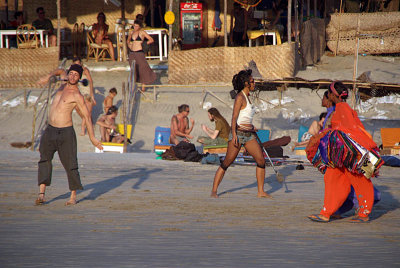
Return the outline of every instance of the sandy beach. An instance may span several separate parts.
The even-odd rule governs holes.
[[[349,223],[347,218],[329,223],[314,223],[305,217],[320,210],[323,198],[323,177],[312,167],[306,166],[305,170],[297,171],[294,164],[277,167],[286,178],[287,188],[277,182],[271,168],[267,168],[265,189],[274,199],[256,198],[255,167],[234,166],[229,169],[221,185],[219,199],[209,199],[212,181],[217,166],[183,162],[155,160],[153,155],[148,153],[106,154],[80,153],[78,159],[84,190],[78,192],[78,204],[72,208],[63,206],[69,195],[65,172],[57,156],[54,161],[53,184],[48,189],[46,196],[48,204],[38,207],[33,205],[37,195],[36,180],[38,153],[26,151],[1,151],[0,156],[0,261],[3,267],[228,267],[300,267],[335,266],[395,267],[399,265],[400,222],[398,169],[387,167],[381,168],[381,177],[372,181],[382,193],[382,201],[375,206],[370,224]],[[345,214],[351,217],[354,211]]]
[[[296,170],[296,163],[279,166],[279,170],[286,178],[286,185],[279,185],[271,168],[267,167],[265,189],[274,199],[260,199],[256,197],[255,166],[235,166],[230,168],[220,187],[221,197],[217,200],[209,198],[216,166],[182,162],[155,160],[153,149],[154,130],[156,126],[169,126],[171,116],[176,113],[178,105],[185,103],[191,106],[189,117],[195,119],[194,136],[203,135],[200,127],[202,123],[214,128],[201,104],[203,100],[203,89],[208,89],[224,101],[227,105],[208,94],[204,103],[216,108],[230,121],[232,100],[229,95],[232,86],[225,84],[202,84],[172,87],[168,85],[167,70],[158,70],[156,102],[151,89],[146,93],[150,98],[141,97],[138,101],[132,141],[127,154],[110,153],[96,154],[87,136],[79,136],[81,120],[75,111],[73,118],[78,140],[78,162],[84,189],[78,192],[78,205],[71,207],[63,206],[69,195],[66,175],[57,155],[54,160],[53,183],[46,193],[47,205],[35,207],[34,202],[37,195],[37,172],[38,152],[10,147],[11,142],[31,141],[33,109],[32,104],[26,108],[11,89],[0,91],[0,122],[2,127],[0,134],[0,267],[163,267],[292,267],[336,266],[399,267],[400,219],[400,185],[398,168],[382,167],[381,176],[373,181],[382,194],[382,200],[373,210],[371,223],[365,224],[351,224],[346,218],[326,224],[313,223],[305,217],[320,211],[323,202],[324,186],[322,174],[305,162],[305,170]],[[271,138],[288,135],[295,139],[300,125],[309,125],[325,110],[321,106],[322,89],[317,92],[304,88],[290,88],[283,93],[284,104],[269,106],[261,102],[255,104],[260,108],[254,119],[255,126],[260,129],[271,129]],[[384,99],[374,98],[360,106],[359,114],[377,144],[381,144],[380,127],[400,127],[400,97],[392,96]],[[91,115],[95,123],[102,112],[102,102],[109,89],[115,86],[119,92],[114,102],[121,107],[121,86],[129,76],[123,65],[115,71],[101,71],[89,62],[88,66],[93,75],[97,105]],[[324,57],[319,64],[298,72],[296,76],[308,79],[352,79],[353,56]],[[372,81],[400,83],[400,57],[360,57],[358,74],[370,70]],[[279,98],[279,92],[261,92],[260,97],[274,104]],[[38,89],[28,92],[32,102],[40,94]],[[284,154],[291,155],[290,146],[285,146]],[[95,128],[96,137],[100,137],[99,128]],[[104,70],[112,67],[110,63],[106,63]],[[9,103],[18,103],[13,108]]]

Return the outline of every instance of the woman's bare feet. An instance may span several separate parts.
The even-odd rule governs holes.
[[[44,200],[45,193],[39,193],[38,197],[35,201],[35,205],[43,205],[45,202],[45,198]]]
[[[210,197],[217,198],[218,198],[218,196],[217,192],[212,191]]]
[[[76,200],[72,199],[71,199],[65,203],[66,206],[75,205],[77,204]]]
[[[257,196],[257,197],[262,198],[272,198],[270,199],[274,198],[270,195],[264,192],[260,192],[262,193],[258,193]]]

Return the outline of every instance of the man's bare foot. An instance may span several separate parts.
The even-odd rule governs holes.
[[[71,199],[65,203],[66,206],[75,205],[77,204],[76,200]]]
[[[81,132],[80,135],[81,136],[85,136],[86,133],[85,132]]]
[[[39,193],[39,195],[37,199],[35,201],[35,205],[42,205],[46,202],[45,201],[44,197],[45,193]]]
[[[211,192],[211,193],[210,197],[217,198],[219,197],[217,193],[218,192]]]
[[[258,192],[257,197],[262,198],[272,198],[270,199],[274,198],[270,195],[264,192],[260,193],[259,194]]]

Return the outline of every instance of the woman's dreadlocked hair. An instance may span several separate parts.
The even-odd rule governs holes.
[[[243,70],[233,76],[232,83],[234,90],[238,93],[242,90],[243,90],[245,86],[245,82],[250,83],[250,79],[252,72],[252,70],[250,69],[248,70]]]

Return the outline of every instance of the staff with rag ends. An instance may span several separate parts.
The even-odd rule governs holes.
[[[83,73],[83,67],[77,64],[73,64],[68,71],[68,79],[67,83],[61,85],[54,97],[51,105],[47,128],[41,138],[39,150],[40,152],[40,160],[38,164],[38,175],[39,195],[36,201],[36,205],[41,205],[45,203],[45,188],[51,184],[52,172],[52,160],[55,152],[58,152],[60,160],[64,167],[67,173],[69,186],[71,193],[70,200],[66,202],[66,205],[72,205],[76,204],[76,191],[83,189],[78,171],[77,150],[77,146],[76,135],[73,126],[72,115],[73,109],[79,109],[86,123],[90,140],[94,146],[101,150],[103,149],[101,143],[95,138],[92,121],[82,95],[79,90],[77,85]]]

